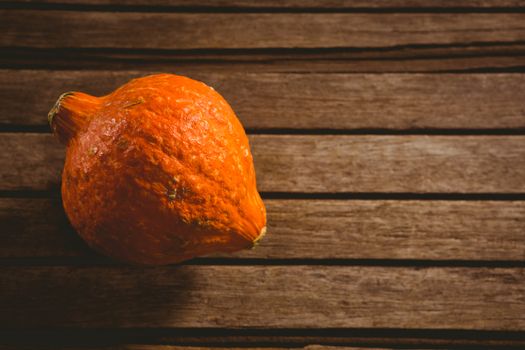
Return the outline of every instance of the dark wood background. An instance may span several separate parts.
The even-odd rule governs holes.
[[[241,0],[32,0],[12,2],[0,0],[0,349],[132,349],[301,348],[310,350],[364,348],[525,348],[525,0],[424,1],[420,0],[345,1]],[[61,92],[76,90],[103,95],[134,77],[154,72],[171,72],[199,79],[214,87],[230,101],[250,135],[260,189],[268,209],[269,233],[257,249],[236,254],[204,257],[177,266],[141,268],[122,265],[91,252],[71,229],[62,210],[58,190],[65,149],[54,140],[46,123],[47,112]]]

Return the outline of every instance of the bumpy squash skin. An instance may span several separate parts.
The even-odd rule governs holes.
[[[68,146],[62,178],[62,195],[64,208],[73,226],[89,245],[116,259],[139,264],[154,265],[176,263],[193,257],[216,252],[230,252],[251,247],[265,232],[266,214],[264,205],[256,189],[255,171],[247,137],[242,126],[229,105],[216,91],[200,82],[181,76],[162,74],[133,80],[109,95],[99,98],[80,93],[72,93],[61,98],[50,115],[53,130]]]

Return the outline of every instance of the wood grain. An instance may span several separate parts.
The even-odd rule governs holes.
[[[265,200],[268,213],[269,232],[256,249],[229,255],[214,255],[236,259],[250,258],[263,259],[382,259],[520,261],[525,260],[525,201],[439,201],[375,200]],[[97,254],[88,248],[75,233],[68,223],[59,198],[52,199],[38,198],[29,199],[17,198],[1,198],[0,203],[0,221],[2,225],[0,258],[81,258],[88,263],[96,259]]]
[[[106,5],[170,6],[193,7],[218,7],[241,8],[326,8],[338,9],[353,8],[385,8],[389,9],[404,8],[487,8],[497,7],[499,8],[512,7],[521,7],[525,6],[525,2],[521,0],[463,0],[459,1],[449,0],[385,0],[377,1],[355,0],[264,0],[260,1],[240,0],[125,0],[84,0],[80,1],[72,0],[23,0],[19,2],[38,4],[52,4],[56,3],[63,4]],[[0,0],[0,2],[9,2],[9,0]]]
[[[175,73],[189,76],[203,81],[217,89],[232,105],[245,127],[252,129],[274,129],[278,128],[295,129],[382,129],[405,130],[424,128],[464,129],[525,128],[525,74],[337,74],[332,73],[316,74],[238,72],[235,67],[223,72],[206,72],[194,67],[190,69],[175,69]],[[132,78],[153,73],[145,71],[109,71],[89,70],[85,71],[15,70],[0,70],[0,123],[6,125],[46,125],[47,113],[59,95],[65,91],[78,90],[99,96],[109,93]]]
[[[0,271],[3,286],[0,290],[0,324],[4,329],[42,327],[105,327],[125,328],[132,327],[291,328],[402,328],[508,330],[525,330],[525,268],[406,268],[384,267],[300,266],[177,266],[160,268],[112,267],[3,267]]]
[[[525,136],[320,136],[290,136],[254,135],[250,139],[253,150],[257,174],[259,174],[259,187],[262,191],[291,192],[405,192],[476,193],[489,192],[520,193],[525,190],[525,145]]]
[[[4,33],[0,38],[0,46],[52,48],[69,48],[74,47],[91,48],[196,49],[273,48],[388,47],[405,45],[453,44],[479,42],[489,43],[500,42],[521,42],[525,40],[525,13],[503,13],[489,14],[479,13],[459,14],[397,13],[393,14],[375,13],[324,13],[320,14],[304,13],[223,13],[217,14],[116,12],[12,10],[0,10],[0,32]]]
[[[440,136],[318,135],[251,135],[250,141],[254,157],[259,190],[263,192],[300,192],[323,193],[327,192],[386,193],[525,193],[525,136]],[[49,190],[58,188],[65,150],[50,134],[2,133],[0,137],[0,146],[4,151],[0,156],[0,190]]]
[[[525,2],[521,0],[383,0],[379,1],[211,0],[27,0],[17,3],[0,0],[0,101],[0,131],[44,130],[47,111],[59,94],[72,88],[103,95],[133,77],[163,70],[191,76],[215,86],[230,102],[250,131],[289,130],[353,130],[361,133],[407,131],[459,133],[469,130],[478,136],[250,135],[256,163],[259,188],[272,198],[283,198],[294,192],[301,198],[326,198],[315,193],[348,193],[334,198],[351,198],[349,193],[382,193],[381,199],[395,193],[476,193],[521,194],[525,194],[525,99],[523,74],[484,74],[496,72],[525,72]],[[269,234],[257,249],[233,255],[216,255],[182,266],[144,268],[112,264],[102,264],[69,227],[56,194],[65,151],[48,134],[0,133],[0,190],[5,198],[0,198],[0,329],[57,331],[60,345],[25,336],[11,343],[0,335],[0,349],[60,349],[197,350],[227,348],[264,349],[349,350],[358,348],[303,344],[324,344],[387,347],[524,347],[525,319],[525,200],[458,200],[268,199]],[[69,331],[104,332],[111,345],[83,341]],[[433,261],[434,267],[399,267],[395,259]],[[378,259],[383,266],[360,266],[352,259]],[[4,196],[44,196],[50,198],[8,198]],[[150,343],[134,332],[149,333]],[[431,72],[440,74],[366,74]],[[240,331],[231,337],[228,330]]]

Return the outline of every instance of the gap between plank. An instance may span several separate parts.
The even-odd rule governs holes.
[[[316,200],[320,199],[327,200],[420,200],[437,201],[435,200],[452,201],[520,201],[525,200],[525,193],[385,193],[377,192],[369,193],[365,192],[357,193],[342,192],[338,193],[307,192],[260,192],[261,197],[266,200],[270,199],[289,200]],[[60,191],[57,189],[53,190],[0,190],[0,198],[55,198],[60,197]]]
[[[227,258],[218,257],[214,258],[200,257],[177,264],[166,266],[282,266],[333,266],[356,267],[373,267],[396,268],[401,267],[421,269],[436,268],[450,268],[454,267],[465,268],[525,268],[525,261],[499,260],[434,260],[412,259],[309,259],[291,258],[287,259],[241,258]],[[0,267],[38,267],[71,266],[86,268],[103,266],[112,267],[127,267],[131,266],[100,255],[95,255],[84,257],[66,257],[0,258]]]
[[[274,129],[253,129],[247,128],[246,130],[247,134],[262,135],[262,134],[279,135],[430,135],[440,135],[438,136],[448,135],[525,135],[525,128],[504,128],[482,129],[427,129],[406,129],[402,130],[390,129],[382,129],[378,128],[372,129],[352,129],[348,130],[332,129]]]
[[[401,136],[410,135],[437,136],[445,136],[449,135],[482,136],[497,135],[520,136],[525,135],[525,128],[501,128],[479,129],[436,129],[425,128],[417,129],[383,129],[379,128],[369,129],[303,129],[281,128],[246,128],[245,130],[248,135],[339,135],[397,135]],[[0,124],[0,137],[2,133],[29,133],[48,134],[52,132],[48,124],[32,125]]]
[[[136,69],[136,64],[148,65],[154,71],[156,66],[160,68],[170,65],[191,65],[195,67],[203,66],[205,70],[211,66],[226,67],[238,64],[266,66],[265,71],[272,72],[271,67],[280,72],[303,74],[307,73],[303,66],[310,63],[317,65],[348,62],[359,62],[384,63],[385,68],[381,70],[371,69],[368,74],[396,73],[401,74],[428,73],[433,74],[456,73],[523,73],[525,68],[523,64],[508,62],[502,65],[498,60],[505,59],[515,59],[525,56],[524,44],[519,42],[500,43],[428,44],[407,45],[378,48],[316,48],[310,49],[292,48],[244,49],[200,49],[178,50],[148,49],[111,49],[97,48],[81,49],[77,48],[47,49],[24,47],[6,47],[0,48],[4,53],[0,63],[2,69],[47,69],[74,70],[94,69],[103,70],[112,67],[116,70]],[[491,58],[496,61],[486,65],[460,66],[455,68],[449,64],[441,68],[433,66],[427,68],[413,69],[408,72],[397,68],[389,69],[389,63],[397,64],[407,61],[463,60],[467,59],[476,60]],[[368,73],[363,67],[354,70],[344,68],[338,69],[323,69],[318,67],[307,72],[321,72],[327,74],[350,73]],[[425,50],[443,50],[444,52],[425,52]],[[461,51],[462,47],[470,50]],[[500,51],[494,50],[495,45]],[[489,51],[482,49],[487,47]],[[474,53],[472,49],[479,51]]]
[[[481,47],[502,46],[513,46],[524,45],[525,41],[513,41],[511,42],[479,42],[444,44],[415,44],[397,45],[385,47],[307,47],[309,48],[295,47],[235,48],[203,48],[181,49],[149,48],[123,48],[91,47],[87,48],[81,47],[68,47],[46,48],[26,46],[1,46],[0,49],[4,54],[14,55],[51,54],[58,56],[66,53],[79,55],[100,54],[139,55],[137,54],[150,55],[170,55],[174,56],[195,55],[229,55],[233,56],[240,55],[289,55],[293,54],[298,55],[318,54],[319,55],[370,52],[385,52],[406,49],[454,48],[477,46]]]
[[[268,54],[277,55],[294,54],[298,55],[317,54],[335,54],[372,52],[388,52],[401,50],[418,49],[437,49],[479,47],[484,47],[503,46],[508,47],[525,45],[525,41],[477,41],[458,43],[428,43],[408,44],[379,47],[309,47],[305,48],[297,47],[234,48],[206,48],[184,49],[137,48],[116,48],[96,47],[84,48],[74,47],[44,48],[21,46],[12,47],[8,46],[0,47],[0,51],[7,53],[11,52],[32,54],[37,53],[47,53],[62,54],[66,53],[87,54],[91,53],[128,55],[139,54],[168,55],[254,55]]]
[[[154,5],[155,6],[142,5],[80,4],[53,3],[17,2],[4,2],[0,4],[0,9],[12,9],[52,11],[58,10],[63,11],[71,11],[114,12],[132,12],[155,13],[271,13],[379,13],[493,13],[525,13],[525,6],[515,6],[503,7],[499,6],[489,7],[437,7],[433,6],[417,7],[412,6],[392,7],[322,7],[278,7],[272,6],[264,7],[206,6],[186,6]]]
[[[44,343],[49,345],[62,346],[83,344],[84,346],[95,345],[116,345],[128,343],[139,344],[162,344],[190,346],[229,347],[268,347],[277,345],[281,347],[303,347],[311,344],[332,345],[368,346],[441,348],[445,346],[455,346],[479,349],[484,348],[492,349],[502,346],[523,347],[525,343],[525,336],[523,332],[505,331],[480,331],[450,330],[362,328],[332,329],[234,329],[215,328],[183,329],[178,328],[168,329],[163,328],[151,329],[86,329],[61,328],[48,330],[0,330],[0,336],[5,344],[16,345],[25,344],[40,345]]]

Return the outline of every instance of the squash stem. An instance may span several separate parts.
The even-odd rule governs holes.
[[[55,104],[48,114],[48,121],[54,133],[62,143],[67,145],[72,138],[77,134],[79,130],[85,127],[94,114],[98,109],[100,105],[100,99],[90,95],[78,92],[66,92],[60,96]]]

